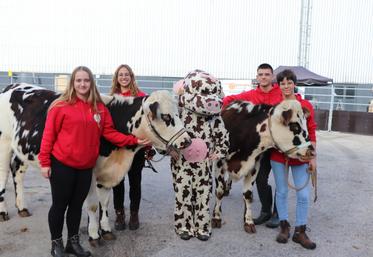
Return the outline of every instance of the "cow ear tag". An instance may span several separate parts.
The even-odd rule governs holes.
[[[287,110],[290,109],[290,103],[286,100],[282,102],[282,106],[283,110]]]

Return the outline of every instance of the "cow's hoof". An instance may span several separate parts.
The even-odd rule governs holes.
[[[0,212],[0,222],[8,221],[9,220],[9,216],[8,213],[2,212]]]
[[[254,224],[249,224],[245,223],[244,228],[245,232],[252,234],[252,233],[256,233],[256,228]]]
[[[32,215],[28,210],[29,209],[24,208],[24,209],[18,211],[18,215],[21,217],[28,217]]]
[[[102,244],[101,240],[99,239],[101,238],[96,239],[92,239],[90,236],[89,241],[90,246],[95,248],[101,246]]]
[[[221,228],[222,224],[222,220],[220,219],[212,218],[211,225],[212,223],[212,228]]]
[[[116,238],[115,234],[110,231],[102,231],[101,235],[104,240],[108,240],[108,241],[112,240],[116,240]]]

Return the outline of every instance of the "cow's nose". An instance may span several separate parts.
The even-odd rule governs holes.
[[[207,104],[207,105],[206,109],[211,112],[220,112],[220,109],[221,107],[218,101],[214,100],[213,101],[209,101]]]

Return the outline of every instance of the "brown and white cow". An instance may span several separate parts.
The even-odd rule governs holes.
[[[24,202],[23,191],[23,178],[28,165],[39,167],[37,156],[38,155],[48,107],[59,96],[55,92],[39,87],[27,84],[12,84],[5,88],[0,95],[0,206],[0,222],[9,219],[5,203],[5,187],[10,169],[13,175],[16,195],[16,206],[20,214],[24,216],[30,215]],[[184,127],[177,115],[177,107],[169,91],[156,91],[148,96],[142,97],[102,96],[104,101],[112,116],[116,129],[124,133],[130,133],[141,138],[145,137],[151,140],[155,148],[166,151],[170,151],[187,147],[192,142],[189,136],[185,131]],[[134,155],[139,148],[135,146],[119,148],[102,138],[100,148],[100,155],[95,165],[93,184],[86,203],[90,216],[89,232],[92,239],[99,239],[98,228],[93,212],[97,209],[98,204],[94,196],[96,185],[103,211],[101,222],[101,227],[104,233],[111,232],[107,216],[107,202],[109,197],[107,192],[123,178],[130,168]]]
[[[302,108],[299,102],[295,100],[286,100],[274,107],[266,105],[254,105],[248,102],[242,101],[236,101],[227,106],[222,113],[223,120],[230,136],[230,148],[227,158],[218,161],[215,177],[216,183],[216,192],[215,190],[216,201],[213,213],[212,226],[216,228],[220,228],[222,223],[221,206],[226,184],[224,177],[227,172],[230,178],[236,181],[243,178],[243,198],[245,203],[244,224],[245,231],[249,233],[255,233],[256,231],[252,218],[251,208],[252,196],[252,186],[255,181],[259,169],[261,154],[268,149],[274,147],[285,153],[291,158],[296,158],[306,160],[314,156],[314,149],[309,140],[306,124],[306,115],[309,113],[303,112]]]

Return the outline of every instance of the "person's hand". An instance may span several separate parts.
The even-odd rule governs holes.
[[[316,170],[317,165],[316,164],[316,159],[314,158],[315,159],[311,159],[309,162],[308,172],[311,174],[313,174]]]
[[[150,140],[146,138],[142,139],[138,138],[138,144],[144,146],[151,145],[151,141]]]
[[[49,167],[42,167],[41,169],[41,173],[44,178],[49,179],[50,177],[51,172],[51,168]]]
[[[210,160],[216,160],[220,159],[219,156],[215,153],[213,153],[209,155],[208,158]]]

